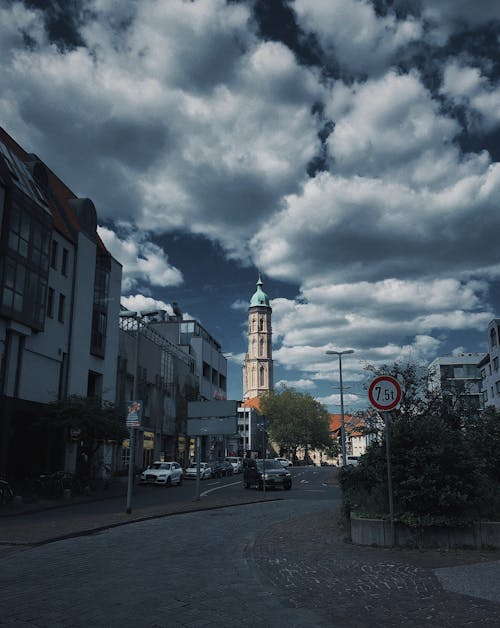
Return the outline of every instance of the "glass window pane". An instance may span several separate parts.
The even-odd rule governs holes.
[[[24,267],[18,264],[17,268],[15,286],[16,291],[22,294],[24,293],[25,271]]]

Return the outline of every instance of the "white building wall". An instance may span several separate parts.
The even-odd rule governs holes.
[[[87,395],[90,348],[93,302],[94,277],[96,254],[96,244],[80,231],[78,239],[78,251],[75,268],[75,291],[73,309],[73,320],[71,334],[71,352],[69,361],[68,394]]]

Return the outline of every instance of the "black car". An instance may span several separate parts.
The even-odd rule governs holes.
[[[243,480],[245,488],[249,488],[254,485],[260,490],[264,490],[264,483],[266,488],[271,488],[280,487],[286,490],[290,490],[292,486],[291,474],[277,461],[273,459],[244,459]]]

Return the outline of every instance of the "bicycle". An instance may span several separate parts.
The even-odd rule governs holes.
[[[8,482],[5,478],[0,478],[0,504],[6,504],[14,500],[14,491]]]

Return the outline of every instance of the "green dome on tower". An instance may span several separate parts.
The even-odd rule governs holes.
[[[262,289],[263,283],[261,279],[260,274],[257,283],[257,289],[250,301],[250,307],[259,306],[265,306],[270,307],[269,299],[266,293]]]

